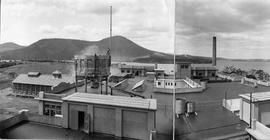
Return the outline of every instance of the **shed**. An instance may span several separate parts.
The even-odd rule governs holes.
[[[115,96],[86,93],[75,93],[63,98],[63,127],[68,128],[75,130],[81,130],[90,133],[95,132],[113,135],[120,137],[124,137],[136,139],[141,139],[145,140],[149,139],[150,131],[155,129],[155,114],[157,107],[156,99],[144,99],[132,97]]]

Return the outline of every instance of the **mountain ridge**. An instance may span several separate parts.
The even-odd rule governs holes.
[[[41,39],[33,43],[28,46],[20,48],[13,50],[6,51],[1,53],[0,54],[3,59],[29,60],[69,60],[73,59],[75,55],[91,53],[94,51],[98,54],[106,54],[109,47],[110,38],[106,38],[96,41],[90,41],[74,39],[54,38],[44,38],[46,39]],[[155,51],[144,48],[127,38],[118,35],[112,37],[112,48],[110,48],[111,55],[113,61],[126,61],[156,63],[173,63],[173,54],[169,54]],[[177,55],[177,59],[180,61],[187,61],[203,63],[210,63],[211,59],[207,57],[199,57],[188,55]],[[192,58],[198,59],[196,60]]]

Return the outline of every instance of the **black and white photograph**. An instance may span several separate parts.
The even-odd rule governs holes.
[[[0,139],[99,140],[266,140],[270,139],[270,54],[270,5],[270,1],[262,0],[0,0]]]

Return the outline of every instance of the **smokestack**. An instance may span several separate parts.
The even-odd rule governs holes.
[[[213,36],[213,50],[212,54],[213,52],[212,61],[212,66],[216,66],[216,36]]]

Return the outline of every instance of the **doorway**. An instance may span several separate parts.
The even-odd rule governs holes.
[[[78,128],[79,130],[83,130],[84,128],[84,124],[85,118],[84,117],[85,115],[83,111],[79,111],[78,114]]]

